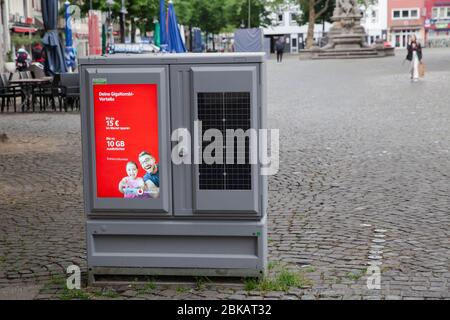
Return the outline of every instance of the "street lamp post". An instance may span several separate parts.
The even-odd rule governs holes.
[[[113,29],[112,16],[112,7],[115,3],[114,0],[106,0],[106,3],[108,7],[108,21],[107,25],[108,27],[108,31],[109,37],[108,35],[109,41],[109,45],[113,45],[114,43]]]
[[[248,28],[251,28],[251,0],[248,0]]]

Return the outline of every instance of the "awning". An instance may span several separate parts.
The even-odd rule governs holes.
[[[401,26],[392,26],[391,25],[390,30],[394,31],[401,30],[405,30],[410,29],[417,30],[422,28],[422,26],[420,25],[405,25]]]
[[[15,27],[12,27],[12,31],[18,33],[34,33],[38,31],[38,29],[33,27],[13,26]]]
[[[42,16],[35,16],[34,19],[34,24],[38,29],[42,29],[43,31],[44,27],[45,29]]]

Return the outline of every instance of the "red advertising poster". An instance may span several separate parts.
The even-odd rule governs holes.
[[[159,165],[158,142],[158,107],[157,84],[96,84],[93,89],[94,93],[94,108],[97,191],[97,197],[104,198],[149,199],[159,197]]]

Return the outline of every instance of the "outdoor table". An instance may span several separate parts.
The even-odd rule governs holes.
[[[12,80],[11,79],[10,84],[16,84],[20,85],[23,91],[25,98],[22,102],[21,106],[20,107],[22,108],[22,112],[28,111],[28,107],[26,110],[24,106],[29,106],[32,101],[33,87],[49,83],[53,80],[53,77],[42,77],[44,78],[30,79],[22,79]]]

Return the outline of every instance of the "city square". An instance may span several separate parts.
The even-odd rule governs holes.
[[[398,50],[396,56],[379,59],[331,60],[299,60],[297,55],[289,55],[279,64],[273,57],[267,61],[267,106],[269,128],[280,129],[280,171],[269,179],[268,235],[269,255],[269,269],[285,268],[299,274],[303,281],[301,285],[284,290],[266,291],[251,287],[244,281],[217,283],[214,279],[199,279],[183,283],[167,284],[157,281],[145,284],[126,284],[104,289],[86,288],[71,294],[64,287],[67,266],[80,265],[85,285],[87,270],[85,216],[83,204],[80,123],[80,113],[5,113],[0,116],[0,219],[0,298],[53,299],[75,298],[98,299],[324,299],[450,299],[450,201],[449,197],[450,147],[450,92],[447,87],[450,80],[450,51],[446,49],[424,49],[425,78],[416,83],[410,81],[409,62],[404,62],[406,51]],[[369,268],[374,261],[380,269],[380,289],[368,288]]]

